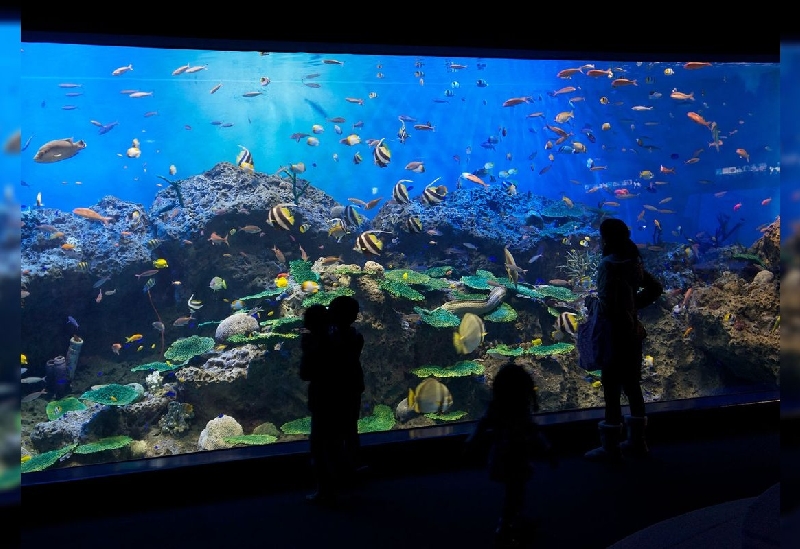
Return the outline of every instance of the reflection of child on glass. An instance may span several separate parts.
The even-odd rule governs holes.
[[[538,410],[533,378],[523,367],[509,362],[498,371],[493,383],[493,396],[485,413],[466,442],[466,452],[473,455],[480,446],[489,446],[489,476],[492,481],[503,483],[505,489],[501,517],[496,533],[498,542],[517,542],[523,533],[521,514],[524,508],[526,483],[532,474],[531,459],[537,449],[545,451],[552,459],[550,444],[539,430],[531,414]]]
[[[586,458],[593,460],[620,460],[621,448],[636,456],[646,456],[649,451],[645,438],[646,418],[644,400],[640,383],[643,354],[643,341],[646,336],[646,331],[639,320],[637,311],[653,303],[663,292],[663,287],[643,266],[643,262],[637,246],[630,238],[630,230],[622,220],[610,218],[603,221],[600,226],[602,257],[597,270],[597,296],[599,300],[598,321],[608,328],[603,349],[597,351],[596,363],[600,370],[605,402],[605,419],[599,423],[601,446],[586,453]],[[623,390],[628,399],[631,415],[624,418],[628,428],[628,440],[620,444],[623,417],[621,403],[621,397]]]

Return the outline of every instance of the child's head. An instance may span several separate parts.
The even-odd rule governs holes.
[[[339,326],[348,326],[354,323],[358,315],[360,308],[358,301],[354,298],[350,296],[338,296],[332,300],[329,307],[329,311],[332,323]]]
[[[305,311],[303,318],[303,324],[305,329],[313,333],[316,333],[326,329],[330,323],[329,318],[329,312],[325,306],[319,304],[315,304],[309,306]]]
[[[493,400],[499,404],[510,406],[528,406],[534,399],[534,383],[533,379],[523,367],[510,362],[502,366],[494,378],[493,389]]]

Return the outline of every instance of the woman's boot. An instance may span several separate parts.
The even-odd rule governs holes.
[[[586,452],[584,457],[592,461],[619,462],[622,457],[620,449],[620,443],[622,431],[622,425],[618,424],[609,424],[604,421],[600,421],[598,426],[601,442],[601,446]]]
[[[625,456],[640,458],[649,456],[649,448],[646,441],[646,437],[647,417],[625,416],[625,422],[627,429],[627,440],[621,442],[620,449]]]

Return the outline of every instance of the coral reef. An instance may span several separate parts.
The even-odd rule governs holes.
[[[60,400],[55,400],[48,402],[46,409],[46,413],[49,420],[53,420],[57,419],[68,412],[86,410],[86,405],[75,397],[67,397]]]
[[[215,332],[215,340],[223,344],[233,336],[247,336],[259,330],[259,324],[257,319],[243,312],[238,312],[229,316],[220,322]]]
[[[310,429],[311,418],[309,416],[300,418],[287,422],[280,426],[280,431],[287,435],[306,435],[310,434],[311,427]]]
[[[597,270],[597,267],[601,258],[599,252],[584,248],[583,249],[567,250],[565,258],[565,264],[559,267],[559,270],[565,274],[570,281],[576,284],[585,279],[591,280]]]
[[[84,392],[79,398],[83,400],[88,400],[100,404],[112,406],[124,406],[129,404],[136,400],[141,396],[140,392],[130,385],[108,384],[97,389]]]
[[[117,436],[108,437],[92,442],[79,445],[74,448],[74,454],[89,454],[118,449],[128,446],[133,440],[131,437],[124,435],[119,435]]]
[[[413,369],[410,372],[417,377],[424,378],[431,376],[443,378],[446,377],[462,377],[474,375],[482,375],[485,370],[484,366],[478,362],[466,360],[467,361],[460,361],[449,367],[441,367],[431,365]]]
[[[242,436],[244,432],[242,427],[233,417],[222,414],[220,416],[210,420],[199,436],[198,445],[198,450],[213,450],[226,448],[230,448],[234,445],[226,442],[226,438]]]
[[[362,433],[386,431],[390,430],[394,427],[395,423],[394,415],[390,407],[385,405],[376,405],[373,412],[370,416],[363,417],[358,420],[358,432]]]
[[[50,467],[72,452],[77,445],[75,443],[62,448],[35,455],[30,459],[21,464],[21,470],[22,473],[41,471]]]
[[[193,406],[191,404],[172,401],[168,403],[167,411],[159,421],[158,424],[162,432],[174,436],[180,436],[189,430],[190,426],[189,422],[194,416]]]
[[[233,446],[239,445],[248,446],[264,445],[273,443],[277,441],[277,437],[275,436],[264,434],[251,434],[249,435],[243,435],[230,437],[226,437],[223,439],[224,443]]]
[[[214,339],[209,337],[203,337],[195,335],[188,337],[179,339],[172,343],[164,354],[164,358],[174,364],[185,364],[195,357],[206,353],[212,350],[214,346]]]

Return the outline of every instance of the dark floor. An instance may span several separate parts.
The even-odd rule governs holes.
[[[365,484],[336,510],[314,507],[303,500],[310,489],[306,456],[275,457],[144,474],[130,474],[84,481],[22,486],[21,547],[162,547],[369,548],[436,549],[491,547],[501,496],[500,487],[490,482],[483,468],[462,465],[459,452],[462,436],[453,436],[395,444],[365,445],[365,457],[373,464]],[[557,469],[541,462],[529,486],[529,513],[539,523],[535,547],[601,549],[651,524],[717,503],[757,496],[780,480],[780,428],[777,402],[744,409],[738,407],[695,413],[651,415],[652,460],[612,467],[586,462],[581,453],[594,443],[594,428],[589,422],[549,428],[550,437],[561,450]]]

